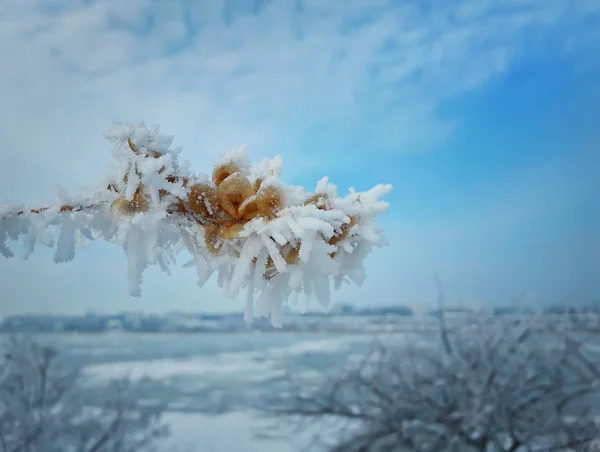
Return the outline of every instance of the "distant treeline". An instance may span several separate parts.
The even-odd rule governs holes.
[[[249,325],[244,322],[243,313],[220,314],[198,313],[172,313],[163,315],[136,313],[107,314],[90,314],[75,316],[23,315],[8,316],[0,319],[0,333],[21,332],[75,332],[98,333],[110,331],[144,332],[148,333],[169,332],[229,332],[255,330],[273,331],[269,319],[259,318]],[[358,308],[348,304],[341,304],[329,312],[310,312],[303,314],[288,313],[282,329],[277,331],[359,331],[369,326],[393,326],[398,321],[393,318],[414,316],[416,312],[410,307],[401,305],[382,307]],[[600,314],[600,303],[579,307],[559,306],[551,306],[537,309],[517,306],[493,308],[485,312],[496,316],[515,315],[592,313]],[[444,309],[446,313],[456,315],[467,314],[482,311],[478,308],[457,306]],[[439,314],[439,310],[431,310],[421,314],[432,316]]]
[[[160,315],[137,313],[123,313],[111,315],[91,314],[75,316],[26,315],[8,316],[0,320],[0,332],[78,332],[97,333],[116,330],[132,332],[217,332],[259,330],[274,330],[268,318],[259,318],[249,325],[245,323],[242,313],[219,314],[197,313],[176,313]],[[283,331],[316,331],[337,329],[348,330],[347,326],[332,320],[342,317],[352,317],[377,318],[415,315],[414,311],[408,307],[400,306],[376,308],[357,309],[344,305],[332,312],[310,312],[302,314],[287,313]]]

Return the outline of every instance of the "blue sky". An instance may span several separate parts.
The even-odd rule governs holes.
[[[365,190],[377,183],[393,183],[390,211],[381,219],[391,246],[374,252],[367,262],[368,279],[363,287],[342,290],[332,298],[360,303],[431,303],[435,298],[432,273],[439,270],[453,302],[500,303],[523,297],[532,304],[572,299],[587,301],[600,298],[600,125],[600,4],[595,0],[461,0],[456,2],[376,0],[320,1],[150,1],[0,0],[0,58],[4,63],[0,75],[0,201],[38,204],[50,201],[56,183],[73,192],[94,185],[110,165],[110,148],[101,135],[116,120],[143,119],[173,135],[196,170],[207,171],[220,151],[245,143],[254,159],[282,154],[286,182],[312,187],[325,174],[343,190],[350,186]],[[127,296],[124,255],[109,245],[100,242],[65,265],[53,264],[50,251],[39,250],[28,261],[0,260],[0,282],[4,293],[0,313],[138,310],[241,310],[242,300],[225,300],[214,284],[199,290],[192,271],[179,268],[170,278],[153,269],[146,277],[141,300]]]

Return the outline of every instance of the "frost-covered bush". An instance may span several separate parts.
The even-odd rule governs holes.
[[[423,337],[405,338],[402,345],[379,345],[360,365],[313,388],[294,387],[275,404],[278,422],[286,415],[301,422],[302,430],[319,429],[311,450],[328,450],[332,452],[398,452],[419,451],[442,452],[507,452],[600,451],[600,330],[597,318],[557,325],[549,320],[483,318],[471,319],[449,331],[442,323],[441,341]],[[323,443],[323,448],[316,447],[317,441]]]
[[[167,273],[181,249],[186,249],[194,259],[185,265],[195,265],[201,287],[216,272],[219,285],[231,299],[243,289],[247,291],[245,317],[248,322],[255,316],[270,316],[274,325],[281,326],[283,301],[297,301],[301,293],[307,298],[316,297],[324,306],[329,303],[331,285],[338,289],[345,282],[363,283],[365,276],[363,261],[373,248],[385,243],[375,223],[377,215],[387,210],[388,204],[379,199],[391,190],[391,185],[378,185],[366,192],[351,191],[344,197],[337,197],[337,187],[324,178],[318,182],[315,192],[307,192],[301,187],[286,185],[280,180],[282,160],[279,156],[252,166],[243,149],[229,151],[213,168],[212,175],[193,174],[187,166],[178,162],[180,150],[171,147],[173,137],[160,134],[157,127],[149,128],[142,123],[116,125],[105,137],[114,145],[113,154],[117,161],[111,176],[94,192],[71,198],[59,190],[54,206],[33,209],[22,206],[0,206],[0,252],[7,257],[14,256],[8,241],[21,241],[23,258],[28,258],[38,242],[47,246],[56,246],[55,263],[66,262],[73,258],[77,249],[99,239],[118,244],[127,254],[130,294],[140,296],[143,271],[150,265],[158,265]]]
[[[142,406],[138,401],[135,388],[127,379],[115,381],[102,406],[89,407],[78,393],[81,381],[80,371],[62,367],[56,349],[44,345],[29,337],[15,336],[1,344],[0,373],[0,452],[98,452],[102,451],[125,452],[154,451],[158,440],[169,434],[166,425],[161,422],[161,408]]]

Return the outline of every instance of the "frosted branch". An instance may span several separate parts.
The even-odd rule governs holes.
[[[143,272],[148,266],[157,265],[166,273],[182,248],[191,254],[198,273],[198,284],[203,285],[216,271],[219,284],[231,299],[244,289],[249,291],[246,304],[246,318],[250,319],[255,315],[270,315],[273,325],[281,326],[282,303],[297,295],[314,296],[325,306],[329,303],[331,282],[338,288],[342,282],[350,280],[360,284],[364,278],[363,260],[373,248],[384,245],[385,241],[376,225],[376,217],[387,210],[389,204],[379,199],[391,191],[391,185],[378,185],[366,192],[351,191],[344,197],[338,197],[336,187],[325,178],[318,182],[315,192],[307,192],[303,188],[284,184],[280,179],[282,158],[266,159],[253,167],[243,148],[231,151],[215,164],[211,175],[194,174],[177,160],[180,150],[171,147],[173,137],[160,134],[157,127],[150,128],[141,122],[117,125],[105,136],[113,144],[113,154],[117,163],[102,187],[77,199],[58,192],[55,205],[30,210],[22,206],[0,206],[0,251],[6,258],[15,256],[9,242],[20,242],[22,257],[27,258],[37,243],[56,247],[55,262],[67,262],[73,258],[76,250],[98,239],[118,244],[127,254],[130,294],[140,297]]]

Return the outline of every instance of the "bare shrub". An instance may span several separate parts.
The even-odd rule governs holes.
[[[88,407],[77,391],[81,376],[79,370],[69,370],[60,365],[56,349],[41,344],[26,336],[13,336],[6,342],[0,362],[0,452],[96,452],[101,451],[122,452],[153,451],[154,442],[168,433],[165,425],[160,422],[161,411],[159,407],[142,407],[138,402],[134,386],[126,379],[115,381],[106,395],[105,403],[98,407]]]
[[[441,320],[438,338],[408,337],[403,345],[379,345],[356,367],[314,389],[295,388],[282,398],[275,411],[279,416],[288,415],[292,420],[328,428],[314,439],[332,452],[403,451],[585,451],[600,450],[594,440],[600,437],[600,357],[598,317],[528,317],[502,318],[481,316],[447,323]],[[315,450],[317,444],[313,441],[309,450]],[[343,432],[332,438],[331,431]]]

